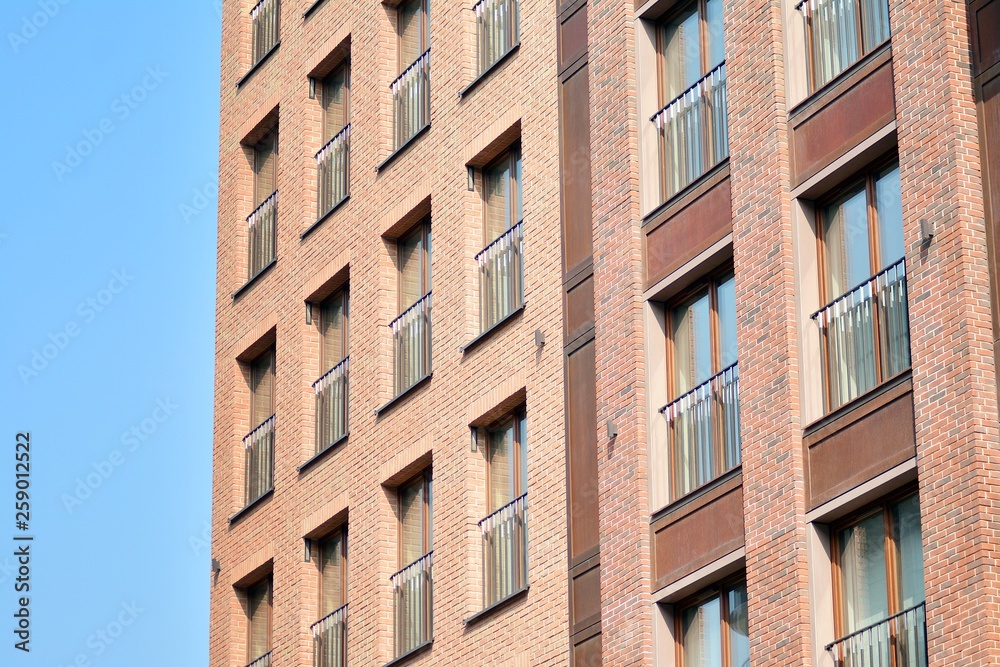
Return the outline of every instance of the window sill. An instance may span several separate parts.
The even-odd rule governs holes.
[[[236,88],[238,89],[259,69],[265,64],[276,51],[280,45],[280,39],[279,39],[258,62],[251,67],[236,83]]]
[[[276,264],[277,258],[274,258],[265,266],[252,277],[237,290],[232,295],[233,300],[237,299],[240,295],[246,291]]]
[[[885,59],[891,60],[891,37],[860,58],[819,88],[808,93],[805,98],[790,109],[788,113],[788,121],[798,121],[800,116],[808,117],[810,108],[818,109],[825,105],[821,102],[844,83],[849,87],[857,83],[855,74],[867,68],[873,61]],[[885,52],[890,52],[888,55],[883,56]]]
[[[324,0],[315,0],[305,11],[302,15],[303,20],[307,19],[316,9],[326,1]]]
[[[814,434],[828,426],[843,419],[860,408],[864,407],[870,402],[875,401],[899,385],[903,384],[912,377],[912,366],[911,366],[866,392],[858,396],[825,415],[819,419],[807,425],[803,430],[803,439],[807,440]],[[847,419],[848,424],[855,419]]]
[[[348,432],[330,444],[320,452],[316,454],[299,466],[297,470],[301,474],[316,464],[327,456],[331,452],[336,449],[348,439],[349,433]]]
[[[272,496],[274,492],[274,488],[272,484],[272,488],[247,505],[230,517],[228,521],[230,525],[236,522],[251,512],[256,507],[264,502],[268,498]]]
[[[433,643],[433,639],[432,639],[420,645],[384,664],[383,667],[395,667],[403,663],[412,657],[429,649]]]
[[[299,235],[301,241],[310,234],[338,210],[347,203],[351,195],[347,195],[322,215],[305,230]]]
[[[391,153],[383,162],[376,167],[375,172],[379,173],[389,166],[395,159],[414,143],[424,134],[430,129],[430,123],[428,123],[416,132],[402,145]]]
[[[742,463],[721,475],[664,506],[652,514],[650,518],[650,524],[656,523],[694,503],[742,474]]]
[[[513,603],[526,597],[528,591],[530,587],[528,584],[524,586],[501,600],[496,602],[471,616],[463,620],[463,624],[467,627],[476,623]]]
[[[681,210],[691,203],[689,199],[696,199],[700,194],[692,197],[696,192],[709,183],[713,186],[729,177],[729,168],[730,158],[727,156],[711,167],[704,173],[666,200],[662,202],[649,212],[643,216],[641,221],[644,230],[651,226],[658,226],[658,222],[672,217],[674,212]],[[705,192],[712,187],[704,187]]]
[[[458,93],[458,97],[461,99],[474,90],[484,80],[493,72],[514,55],[519,49],[520,45],[520,41],[518,41],[492,64],[484,71]]]
[[[523,303],[510,313],[494,324],[488,329],[477,336],[468,343],[460,348],[460,352],[464,355],[470,350],[477,346],[483,341],[491,336],[506,324],[524,311],[526,304]]]
[[[425,375],[416,381],[409,387],[398,394],[382,406],[375,410],[375,416],[379,416],[411,394],[429,381],[433,374],[432,372]]]

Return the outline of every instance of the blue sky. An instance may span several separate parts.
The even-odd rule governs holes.
[[[1,170],[5,214],[0,217],[0,286],[2,301],[0,399],[0,665],[127,667],[207,663],[210,499],[220,16],[217,1],[3,0],[0,4],[0,85],[6,159]],[[14,533],[31,534],[31,653],[15,650]],[[27,533],[14,529],[15,437],[21,430],[31,433],[31,518]]]

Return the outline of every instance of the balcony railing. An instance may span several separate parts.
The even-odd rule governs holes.
[[[811,85],[813,90],[817,90],[858,60],[861,56],[888,39],[890,34],[888,4],[886,0],[801,0],[796,6],[804,17],[811,72]]]
[[[519,0],[480,0],[474,7],[477,21],[477,30],[479,50],[478,65],[480,75],[484,72],[510,50],[519,40]]]
[[[345,357],[317,380],[313,383],[316,399],[316,454],[320,453],[347,434],[348,425],[349,357]]]
[[[273,483],[273,464],[275,415],[272,415],[264,421],[243,438],[245,449],[245,489],[245,505],[248,505],[259,498],[272,489]]]
[[[485,565],[485,606],[489,606],[498,602],[523,589],[527,582],[527,499],[526,494],[517,498],[495,511],[478,523],[483,537],[483,557]]]
[[[279,39],[280,5],[280,0],[261,0],[251,9],[252,33],[252,49],[253,65],[257,64],[277,43]]]
[[[828,411],[834,410],[910,366],[910,349],[905,262],[901,259],[858,286],[852,289],[812,315],[820,328],[822,357],[826,377],[825,386],[826,406]]]
[[[671,498],[675,500],[718,477],[741,463],[741,447],[738,381],[738,364],[733,364],[659,410],[667,422],[668,453],[671,481]]]
[[[395,656],[402,656],[432,639],[432,558],[433,552],[429,552],[390,577],[394,600],[394,640]]]
[[[827,646],[826,650],[832,654],[837,667],[927,667],[925,603],[920,604],[893,615],[884,620],[861,629],[846,636]]]
[[[523,222],[519,222],[484,248],[476,257],[479,268],[480,286],[481,331],[485,332],[523,304],[523,271],[522,252]]]
[[[248,663],[247,667],[270,667],[272,663],[272,651],[268,651],[268,652]]]
[[[271,194],[247,217],[248,231],[248,280],[254,277],[275,259],[276,233],[278,210],[278,191],[276,190]]]
[[[431,372],[431,309],[432,293],[428,292],[389,324],[393,336],[395,359],[395,376],[394,383],[395,395],[399,395]]]
[[[673,100],[651,118],[659,134],[661,170],[661,187],[664,201],[670,198],[729,155],[726,71],[724,61]]]
[[[430,93],[429,89],[430,67],[430,49],[428,49],[400,74],[390,85],[393,96],[395,125],[394,136],[395,140],[394,149],[398,149],[430,122]]]
[[[322,217],[348,196],[349,176],[350,124],[348,124],[315,154],[317,164],[318,188],[317,217]]]
[[[311,628],[314,639],[314,667],[345,667],[347,651],[347,605],[345,604],[313,624]]]

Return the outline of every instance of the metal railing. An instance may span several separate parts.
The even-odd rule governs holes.
[[[802,0],[795,6],[804,16],[812,89],[817,90],[858,60],[863,55],[887,39],[890,33],[887,0]]]
[[[485,517],[478,524],[483,536],[483,547],[485,606],[487,607],[506,598],[524,588],[527,582],[527,496],[524,494]]]
[[[256,65],[275,45],[279,39],[280,7],[280,0],[260,0],[250,11],[252,26],[252,65]]]
[[[826,650],[833,655],[837,667],[927,667],[925,603],[920,603],[883,620],[854,632],[826,646]]]
[[[395,361],[394,385],[395,395],[399,395],[431,372],[431,321],[432,293],[428,292],[389,324],[393,336]]]
[[[430,94],[429,89],[430,67],[430,49],[427,49],[389,85],[393,95],[395,132],[394,130],[394,149],[398,149],[430,122]]]
[[[664,201],[670,198],[729,155],[726,71],[724,61],[700,79],[651,117],[659,135],[662,197]]]
[[[476,15],[478,43],[478,71],[481,75],[512,48],[519,40],[519,0],[479,0],[473,8]]]
[[[312,384],[316,399],[316,432],[315,453],[320,453],[344,436],[348,430],[349,355],[339,362]]]
[[[394,642],[395,656],[400,656],[431,640],[432,636],[432,590],[433,586],[432,567],[433,550],[391,576],[390,581],[392,586],[394,602]]]
[[[314,667],[344,667],[347,663],[347,615],[348,605],[344,604],[312,625],[311,629],[314,639]]]
[[[242,439],[245,449],[245,505],[248,505],[259,498],[272,489],[273,483],[273,464],[275,415],[273,414]]]
[[[733,364],[660,409],[667,422],[668,454],[671,483],[671,498],[675,500],[707,483],[741,463],[741,449],[738,364]]]
[[[270,667],[272,663],[272,651],[268,651],[268,652],[255,659],[248,663],[247,667]]]
[[[839,297],[811,316],[819,325],[821,338],[821,351],[825,373],[824,391],[827,411],[832,411],[909,367],[910,363],[910,350],[905,261],[901,259]]]
[[[318,184],[317,217],[321,217],[328,212],[347,197],[349,193],[349,178],[350,124],[348,124],[320,149],[316,154]]]
[[[523,263],[522,259],[523,221],[513,226],[478,253],[475,258],[478,264],[480,279],[480,294],[481,332],[485,332],[523,304]]]
[[[278,212],[278,191],[276,190],[271,194],[247,217],[248,231],[248,280],[252,279],[275,258],[277,216]]]

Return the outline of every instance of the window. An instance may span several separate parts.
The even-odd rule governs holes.
[[[736,317],[734,276],[730,270],[701,284],[667,307],[666,314],[669,403],[660,410],[667,422],[671,498],[676,500],[740,464],[741,452],[738,383]]]
[[[339,65],[321,81],[321,99],[323,111],[322,130],[323,147],[316,154],[318,177],[318,217],[324,216],[348,196],[349,176],[350,110],[350,67],[348,61]]]
[[[827,647],[841,665],[854,665],[926,667],[924,584],[919,499],[915,493],[901,498],[891,499],[868,509],[835,526],[832,532],[833,542],[836,618],[837,635],[843,638]]]
[[[812,316],[820,327],[825,381],[826,410],[832,411],[908,368],[910,364],[909,335],[899,170],[896,163],[872,171],[847,184],[826,201],[817,205],[822,275],[821,301],[828,304]]]
[[[490,606],[522,590],[527,584],[527,537],[526,533],[527,487],[527,466],[526,423],[523,411],[519,410],[488,430],[486,439],[488,515],[479,524],[483,537],[485,606]]]
[[[253,200],[256,207],[247,219],[249,240],[248,280],[254,277],[275,259],[278,192],[277,188],[278,128],[272,128],[253,148]]]
[[[687,603],[678,606],[679,612],[676,617],[677,659],[678,667],[750,667],[746,583],[741,582],[713,587],[704,591]]]
[[[398,547],[400,570],[390,578],[394,596],[395,636],[395,656],[401,656],[430,641],[432,637],[432,479],[431,471],[427,470],[411,481],[399,487],[397,491]]]
[[[312,629],[315,641],[315,667],[344,667],[346,663],[347,637],[347,529],[341,528],[325,539],[319,542],[319,598],[320,620],[313,624]]]
[[[250,413],[251,431],[243,439],[245,450],[245,504],[248,505],[262,496],[273,488],[273,461],[275,420],[273,395],[274,391],[274,353],[273,348],[250,364],[249,370],[250,392]]]
[[[348,432],[349,361],[348,350],[349,290],[345,286],[326,299],[319,307],[319,328],[321,341],[320,365],[324,372],[313,384],[316,398],[316,432],[315,453],[318,454],[343,438]]]
[[[484,235],[487,241],[485,248],[476,255],[480,275],[481,331],[485,332],[523,304],[523,269],[522,256],[523,216],[521,190],[521,150],[518,144],[483,170],[484,212]]]
[[[727,115],[727,99],[722,0],[698,0],[682,7],[659,24],[657,34],[661,76],[659,86],[662,109],[651,118],[659,132],[662,198],[666,201],[729,155]]]
[[[244,594],[245,608],[247,619],[247,662],[250,667],[268,667],[270,663],[272,628],[272,576],[268,575],[265,579],[245,589]]]
[[[280,0],[261,0],[251,9],[252,35],[252,65],[259,63],[278,44],[279,38],[280,10]]]
[[[430,70],[429,37],[429,0],[407,0],[397,8],[398,62],[399,75],[391,85],[394,100],[395,126],[395,149],[399,149],[430,122],[430,106],[429,83]]]
[[[803,13],[806,29],[807,48],[810,66],[810,89],[817,90],[890,37],[888,0],[802,0],[796,7]]]
[[[519,0],[479,0],[474,7],[477,24],[478,58],[478,71],[480,75],[484,73],[495,63],[519,43]]]
[[[398,305],[400,314],[390,325],[394,340],[395,362],[395,394],[399,395],[431,373],[431,232],[430,219],[426,218],[397,242],[398,290]]]

